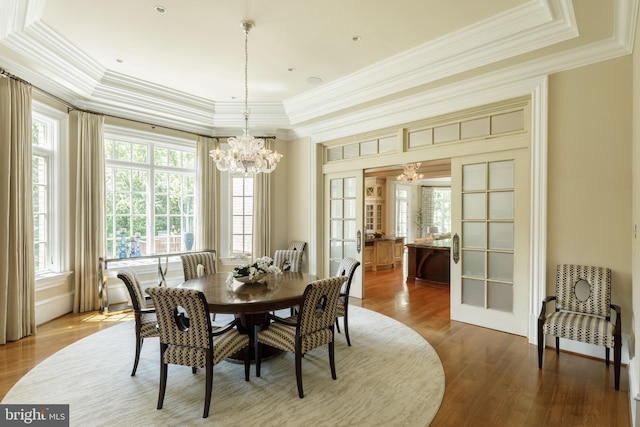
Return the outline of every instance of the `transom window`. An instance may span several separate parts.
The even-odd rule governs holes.
[[[105,133],[106,237],[108,258],[131,257],[155,254],[181,252],[187,250],[184,237],[185,233],[195,231],[195,143],[180,139],[112,128],[107,128]]]

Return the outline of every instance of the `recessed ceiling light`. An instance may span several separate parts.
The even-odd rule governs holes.
[[[295,68],[291,67],[292,68],[288,68],[288,71],[291,72],[295,71]]]
[[[161,14],[165,14],[167,11],[167,10],[164,6],[158,5],[157,4],[154,8],[157,13]]]
[[[116,62],[118,63],[122,63],[125,62],[121,59],[116,59]]]
[[[320,84],[324,81],[319,77],[312,76],[312,77],[307,78],[306,81],[309,84],[315,85]]]
[[[355,35],[352,37],[352,41],[356,42],[361,40],[361,37],[359,35]]]

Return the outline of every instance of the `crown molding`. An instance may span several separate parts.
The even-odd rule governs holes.
[[[494,62],[518,55],[578,36],[577,25],[570,0],[551,1],[539,0],[530,2],[499,15],[413,49],[394,56],[343,78],[284,101],[285,108],[293,125],[312,120],[334,112],[346,109],[466,71]]]
[[[3,0],[0,6],[0,40],[4,40],[10,34],[22,32],[29,26],[41,18],[46,0]]]

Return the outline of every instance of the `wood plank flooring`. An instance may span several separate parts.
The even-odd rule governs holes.
[[[365,300],[352,299],[352,303],[384,314],[408,325],[428,340],[438,353],[445,371],[446,387],[442,405],[431,426],[630,426],[628,373],[626,367],[622,367],[620,392],[613,388],[613,363],[608,369],[602,361],[562,352],[558,357],[552,349],[545,350],[543,370],[539,370],[537,364],[537,349],[524,338],[449,320],[449,290],[404,282],[402,268],[365,274]],[[36,335],[0,347],[0,399],[30,369],[51,354],[83,337],[120,322],[133,319],[128,313],[105,316],[94,313],[69,314],[40,326]],[[358,345],[358,336],[351,334],[352,345]]]

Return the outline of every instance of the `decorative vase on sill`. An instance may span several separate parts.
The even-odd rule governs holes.
[[[191,251],[194,241],[194,233],[192,232],[185,232],[183,237],[186,251]]]

